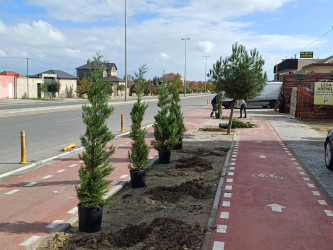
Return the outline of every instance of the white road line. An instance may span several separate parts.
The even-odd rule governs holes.
[[[15,189],[11,191],[4,194],[13,194],[20,191],[20,189]]]
[[[217,227],[216,231],[219,233],[226,233],[227,229],[227,225],[217,225]]]
[[[75,207],[73,208],[66,213],[70,214],[76,214],[78,211],[78,207]]]
[[[235,169],[235,167],[231,167],[228,169],[234,171]]]
[[[302,167],[296,167],[296,169],[301,170],[302,170]]]
[[[314,184],[308,183],[307,182],[308,187],[315,188]]]
[[[63,220],[56,220],[54,221],[48,225],[46,227],[51,229],[56,227],[60,224],[63,223]]]
[[[224,244],[226,243],[219,241],[214,241],[214,244],[212,250],[224,250]]]
[[[306,181],[307,181],[311,180],[307,177],[304,177],[302,178]]]
[[[232,186],[230,185],[226,185],[225,188],[225,190],[232,190]]]
[[[232,158],[231,161],[236,161],[236,158]]]
[[[318,200],[318,203],[321,205],[327,205],[326,201],[324,200]]]
[[[263,159],[264,159],[268,157],[264,155],[260,155],[260,158]]]
[[[40,236],[32,236],[26,240],[18,245],[23,246],[25,246],[26,247],[30,245],[34,242],[38,240],[38,239],[42,237]]]
[[[234,182],[233,181],[233,178],[227,178],[227,182],[230,183]]]
[[[121,175],[120,178],[124,179],[128,177],[128,175]]]
[[[229,212],[221,212],[220,217],[222,219],[229,219]]]
[[[67,167],[71,168],[77,166],[77,164],[72,164]]]
[[[234,174],[234,172],[228,172],[228,175],[233,176]]]
[[[62,170],[58,170],[57,173],[61,173],[65,171],[65,169],[60,169]]]
[[[228,164],[230,165],[236,165],[236,163],[232,162],[230,163]]]
[[[48,179],[54,176],[52,175],[48,175],[46,176],[45,176],[41,179]]]
[[[233,158],[236,158],[238,156],[236,155],[232,155]]]
[[[36,185],[38,183],[36,182],[31,182],[25,185],[26,187],[30,187]]]
[[[333,211],[331,210],[324,210],[327,216],[332,217],[333,217]]]
[[[232,194],[230,193],[224,193],[224,197],[227,198],[231,198],[232,196]]]
[[[230,201],[223,201],[222,204],[223,207],[230,207]]]
[[[320,196],[320,193],[317,191],[312,191],[313,195],[318,196]]]

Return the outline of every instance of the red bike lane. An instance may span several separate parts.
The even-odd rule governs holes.
[[[217,250],[251,250],[312,249],[328,250],[333,248],[333,208],[317,186],[281,140],[266,120],[261,118],[256,118],[251,121],[261,126],[257,128],[238,130],[233,148],[231,152],[223,184],[223,189],[219,202],[217,215],[215,221],[215,226],[210,243],[210,249]]]
[[[77,218],[77,206],[78,202],[75,191],[75,185],[79,184],[78,172],[81,162],[76,155],[55,162],[43,167],[4,182],[0,183],[0,249],[28,249],[32,248],[44,237],[67,226]],[[116,139],[111,142],[116,148],[115,152],[110,159],[110,163],[115,168],[108,178],[110,182],[110,195],[121,189],[124,184],[128,182],[129,178],[128,161],[128,152],[131,146],[131,139],[126,135]],[[186,133],[191,133],[209,119],[210,107],[206,107],[184,113],[184,122],[187,129]],[[157,155],[157,151],[150,146],[150,142],[153,138],[153,127],[148,128],[147,141],[150,150],[148,159],[153,160]]]

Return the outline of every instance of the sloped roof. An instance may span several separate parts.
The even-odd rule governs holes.
[[[76,79],[78,78],[74,76],[63,71],[59,70],[50,70],[37,74],[30,76],[32,78],[40,78],[38,77],[42,74],[56,74],[58,79]]]
[[[178,75],[180,74],[170,73],[166,75],[161,78],[169,79],[173,79],[174,78]]]
[[[321,60],[322,61],[317,62],[320,63],[333,63],[333,55],[331,56],[326,58]]]
[[[94,62],[89,62],[86,64],[78,67],[75,69],[93,69],[95,65],[96,66],[98,65],[97,63],[99,62],[95,61],[92,61]],[[117,68],[115,64],[116,63],[103,63],[104,65],[107,69],[111,69],[111,68],[115,67],[117,71]]]
[[[125,82],[125,80],[116,76],[110,76],[108,77],[103,77],[103,81],[116,82]]]
[[[4,71],[0,73],[0,75],[10,76],[19,77],[25,77],[25,76],[18,73],[14,71]]]

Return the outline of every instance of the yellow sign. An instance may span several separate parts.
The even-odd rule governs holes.
[[[300,58],[313,58],[313,52],[300,52]]]
[[[333,82],[315,82],[314,95],[314,104],[317,105],[333,105]]]

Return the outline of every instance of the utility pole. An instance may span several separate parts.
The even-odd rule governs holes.
[[[207,55],[202,56],[206,58],[205,67],[205,94],[207,94],[206,83],[206,77],[207,73],[206,75],[207,62],[207,58],[210,56],[208,55]]]
[[[126,2],[128,1],[125,0],[125,101],[127,101],[127,88],[128,84],[127,69],[127,21],[126,4],[127,6]]]
[[[186,38],[182,38],[180,39],[185,41],[185,63],[184,78],[184,98],[186,95],[186,41],[191,39],[187,37]]]
[[[27,62],[27,98],[29,98],[29,58],[26,58]]]

